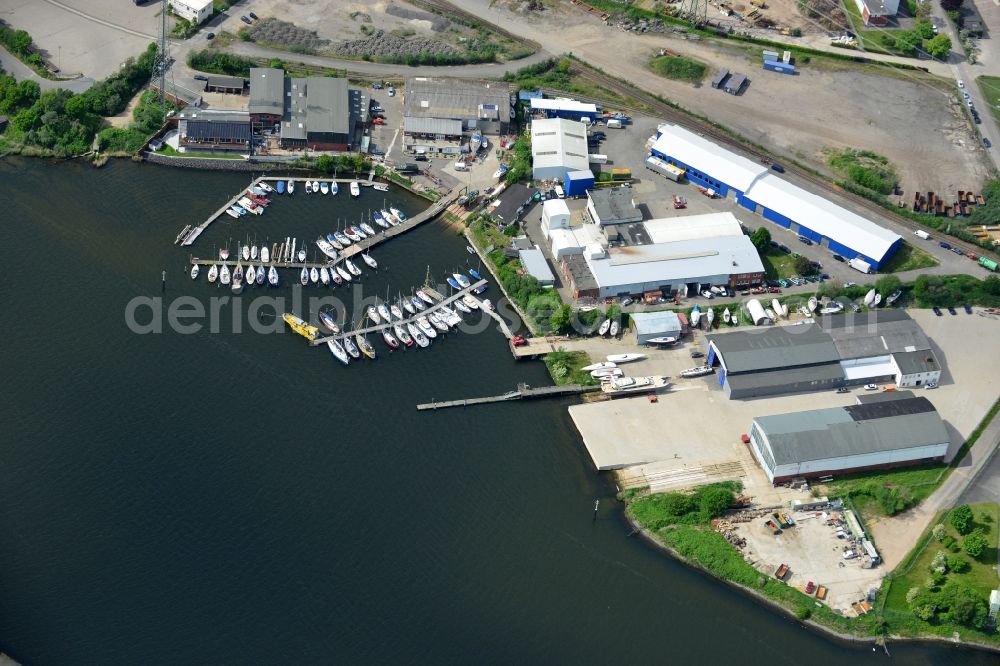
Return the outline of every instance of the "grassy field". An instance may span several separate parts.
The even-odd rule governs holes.
[[[1000,581],[997,575],[998,520],[1000,516],[1000,508],[996,503],[972,504],[973,527],[981,528],[987,536],[988,548],[976,559],[965,553],[961,547],[962,540],[968,537],[957,532],[948,519],[948,513],[943,513],[931,524],[944,526],[939,531],[941,539],[936,538],[933,529],[929,529],[920,539],[912,552],[887,579],[889,587],[885,600],[883,613],[892,633],[908,635],[935,635],[949,637],[957,631],[964,638],[1000,646],[1000,637],[994,632],[988,634],[974,627],[970,615],[949,605],[960,603],[955,599],[980,599],[985,606],[991,589],[995,589]],[[945,573],[933,573],[935,558],[947,561]]]
[[[787,254],[771,247],[761,258],[765,268],[765,275],[767,279],[779,279],[798,275],[794,267],[794,259],[791,254]]]
[[[1000,76],[988,76],[984,75],[977,77],[976,81],[992,113],[995,122],[1000,128]]]
[[[850,496],[863,517],[895,514],[917,504],[927,498],[938,487],[949,471],[949,465],[938,464],[884,472],[864,472],[836,477],[834,481],[823,485],[825,494],[832,496]]]
[[[214,153],[196,153],[188,152],[180,153],[165,143],[162,148],[156,152],[159,154],[172,157],[189,158],[202,158],[225,159],[237,159],[241,160],[246,159],[241,155]]]
[[[700,82],[704,78],[707,68],[704,64],[685,57],[661,56],[650,61],[650,68],[659,75],[670,79],[688,81],[694,83]]]
[[[544,360],[546,366],[555,383],[559,385],[571,384],[594,385],[599,384],[598,380],[591,377],[589,372],[583,372],[579,369],[591,364],[591,360],[585,352],[569,352],[560,350],[545,355]]]
[[[939,262],[930,254],[904,241],[899,248],[886,264],[880,268],[880,272],[885,273],[894,273],[936,266]]]

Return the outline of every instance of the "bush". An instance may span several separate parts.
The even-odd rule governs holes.
[[[989,545],[986,535],[981,528],[976,528],[963,539],[963,548],[966,553],[974,559],[979,558],[985,552]]]
[[[251,60],[234,55],[208,49],[190,52],[187,59],[187,64],[193,69],[211,73],[247,77],[251,67],[255,66]]]
[[[947,558],[947,567],[949,571],[960,574],[970,572],[971,564],[964,558],[957,555],[953,555]]]
[[[959,534],[967,534],[972,528],[973,515],[971,509],[967,504],[963,504],[953,510],[949,517],[950,523]]]
[[[946,536],[946,530],[943,524],[936,524],[932,530],[932,535],[934,539],[940,542],[943,541]]]

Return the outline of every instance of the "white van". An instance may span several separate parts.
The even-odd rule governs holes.
[[[914,231],[914,235],[915,235],[925,240],[931,239],[930,238],[930,236],[928,232],[921,230],[918,230]]]
[[[454,164],[454,169],[457,171],[465,171],[469,168],[467,164],[463,161],[456,161]]]

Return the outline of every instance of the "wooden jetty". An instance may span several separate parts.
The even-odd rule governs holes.
[[[458,197],[449,195],[443,198],[427,209],[403,221],[397,226],[393,226],[386,229],[379,229],[376,234],[346,247],[341,254],[345,257],[349,258],[366,251],[375,246],[390,239],[405,233],[428,221],[434,219],[450,205]]]
[[[329,267],[335,266],[337,262],[330,261],[324,262],[311,262],[281,261],[261,262],[260,259],[245,261],[241,258],[224,260],[218,259],[203,259],[191,256],[190,260],[190,264],[197,264],[202,266],[223,265],[234,267],[238,264],[242,264],[246,266],[253,265],[255,268],[262,264],[268,267],[273,266],[277,268],[288,269],[316,268]]]
[[[533,399],[577,395],[601,390],[601,386],[568,385],[533,388],[524,383],[518,385],[517,389],[501,395],[437,402],[418,404],[417,411],[423,411],[504,402],[526,399]]]
[[[402,320],[395,320],[390,322],[350,331],[345,331],[338,335],[326,336],[309,341],[310,346],[318,346],[332,340],[341,341],[346,338],[357,334],[366,335],[370,333],[378,333],[397,324],[404,326],[408,323],[414,323],[420,316],[425,316],[441,308],[448,305],[470,293],[475,289],[485,284],[487,280],[480,280],[466,288],[456,292],[450,296],[445,298],[440,294],[432,289],[424,287],[424,291],[439,301],[433,305],[428,305],[425,310]]]

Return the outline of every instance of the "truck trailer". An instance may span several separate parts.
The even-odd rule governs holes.
[[[867,262],[863,260],[858,258],[854,258],[849,261],[848,265],[858,271],[867,274],[871,273],[871,265]]]

